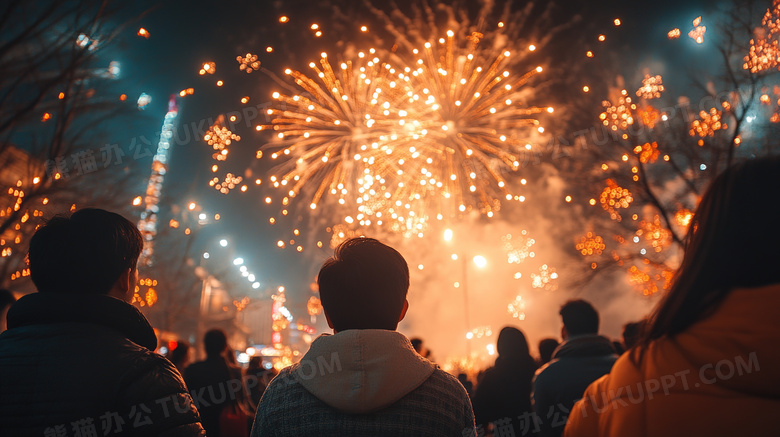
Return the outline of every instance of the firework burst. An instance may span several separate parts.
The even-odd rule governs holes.
[[[260,128],[275,130],[277,139],[264,147],[274,150],[269,158],[284,160],[271,180],[274,186],[285,189],[287,198],[297,197],[304,190],[314,187],[309,204],[313,210],[327,193],[348,209],[343,221],[362,225],[389,225],[392,231],[421,234],[428,221],[475,209],[489,216],[500,209],[500,199],[518,199],[507,188],[506,174],[519,168],[532,147],[528,130],[537,135],[545,130],[533,116],[553,109],[525,106],[528,91],[523,88],[530,78],[542,71],[541,66],[519,76],[509,69],[510,50],[479,49],[481,35],[475,32],[459,39],[452,30],[446,36],[410,51],[408,57],[393,53],[391,62],[381,60],[378,51],[359,52],[357,57],[332,66],[325,52],[318,63],[311,62],[312,76],[292,70],[285,71],[295,82],[297,93],[272,95],[279,105],[267,111],[272,117],[271,124]]]
[[[398,198],[398,191],[404,191],[404,184],[389,180],[401,171],[397,163],[404,160],[396,155],[414,154],[414,149],[404,150],[411,129],[406,124],[408,113],[401,107],[405,98],[391,66],[381,62],[373,49],[366,53],[361,51],[356,59],[343,62],[333,67],[324,52],[319,63],[310,63],[314,78],[298,71],[286,70],[286,74],[292,77],[300,93],[286,94],[274,93],[273,98],[279,103],[275,109],[269,109],[268,114],[272,116],[271,125],[260,127],[276,131],[276,140],[265,147],[274,151],[267,155],[273,160],[284,160],[270,179],[275,187],[285,189],[288,198],[296,197],[305,189],[316,187],[309,203],[314,210],[325,194],[330,194],[342,205],[348,205],[359,219],[366,221],[366,216],[376,216],[381,222],[383,211],[392,216],[389,198]],[[347,215],[344,220],[351,221],[355,218]]]

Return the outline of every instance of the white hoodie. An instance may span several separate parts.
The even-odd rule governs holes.
[[[306,390],[326,404],[338,410],[348,413],[369,413],[389,406],[417,388],[435,372],[436,365],[418,354],[404,335],[395,331],[371,329],[367,330],[346,330],[333,335],[323,334],[316,339],[293,372],[296,379]]]

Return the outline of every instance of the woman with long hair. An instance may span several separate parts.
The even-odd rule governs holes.
[[[523,434],[525,426],[523,420],[527,421],[532,409],[530,399],[532,387],[531,383],[536,367],[536,362],[529,352],[529,347],[525,335],[517,328],[507,326],[502,329],[498,337],[496,347],[498,354],[494,367],[487,370],[476,388],[472,403],[477,426],[482,426],[485,430],[490,422],[500,423],[504,426],[511,424],[517,436],[530,434]]]
[[[594,382],[571,411],[564,436],[778,435],[774,416],[780,407],[780,308],[780,156],[750,160],[730,168],[716,178],[703,196],[688,230],[684,257],[671,288],[656,307],[638,344],[616,362],[610,374]]]

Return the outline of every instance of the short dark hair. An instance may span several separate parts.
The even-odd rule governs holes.
[[[220,329],[212,329],[205,333],[204,338],[204,347],[208,357],[216,357],[223,353],[227,348],[227,336],[224,330]]]
[[[550,361],[554,352],[560,344],[556,339],[552,338],[546,338],[539,341],[538,349],[539,348],[540,359],[542,363],[546,363]]]
[[[38,229],[30,240],[28,256],[31,279],[39,292],[61,292],[107,294],[123,272],[128,269],[135,270],[137,262],[143,248],[143,240],[140,232],[134,224],[119,214],[100,209],[86,208],[75,212],[69,217],[65,215],[57,215]]]
[[[418,353],[421,352],[423,341],[422,339],[418,338],[414,338],[410,339],[412,346]]]
[[[588,302],[581,299],[567,301],[561,308],[559,313],[562,318],[564,326],[569,336],[589,334],[597,334],[599,329],[599,315],[595,308]]]
[[[643,320],[638,322],[632,322],[625,324],[622,332],[623,344],[625,349],[627,350],[633,347],[639,340],[643,334],[646,324],[647,323]]]
[[[178,365],[188,356],[190,347],[186,341],[180,340],[175,348],[169,352],[170,361]]]
[[[409,287],[409,268],[401,254],[394,249],[372,238],[353,238],[342,243],[335,250],[334,255],[323,264],[317,279],[323,307],[335,331],[342,331],[352,329],[377,329],[396,330]]]

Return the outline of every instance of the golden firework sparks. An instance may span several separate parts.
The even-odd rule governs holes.
[[[750,46],[748,54],[744,58],[743,68],[753,73],[757,73],[777,68],[780,63],[780,49],[778,45],[780,36],[780,2],[774,1],[772,6],[767,10],[762,20],[762,26],[756,29],[754,38],[750,40]]]
[[[245,56],[237,56],[236,59],[239,64],[239,70],[244,71],[247,73],[250,73],[259,69],[261,64],[258,60],[258,56],[247,52]]]
[[[664,89],[661,75],[650,76],[649,74],[646,74],[642,82],[644,84],[639,88],[636,93],[637,96],[648,100],[650,99],[659,98]]]
[[[511,234],[507,234],[502,237],[503,247],[507,254],[507,262],[518,264],[530,257],[535,257],[535,253],[530,248],[536,243],[533,238],[528,237],[528,233],[526,230],[522,230],[519,235],[514,236]]]
[[[703,138],[709,136],[714,136],[715,131],[722,129],[726,129],[729,127],[724,123],[722,123],[722,111],[720,111],[715,108],[711,108],[709,112],[704,111],[700,111],[700,119],[693,121],[689,133],[692,136],[697,135]]]
[[[575,246],[576,250],[583,256],[597,255],[601,255],[606,246],[602,237],[591,232],[587,232],[577,243]]]
[[[625,89],[620,91],[620,95],[617,100],[617,104],[613,105],[610,101],[606,100],[601,103],[606,110],[600,114],[599,118],[604,125],[615,131],[619,129],[624,130],[630,125],[634,123],[633,111],[637,110],[637,106],[632,102],[632,98],[628,94]]]
[[[219,178],[215,177],[209,181],[209,185],[213,187],[218,191],[219,191],[223,194],[227,194],[230,190],[234,189],[237,185],[241,183],[243,179],[241,176],[237,176],[231,173],[227,173],[225,179],[220,183]]]
[[[539,273],[531,274],[532,286],[534,288],[541,288],[548,291],[555,291],[558,287],[557,283],[558,275],[555,269],[544,263],[539,269]]]
[[[634,148],[634,153],[639,155],[639,161],[644,164],[651,163],[655,163],[660,155],[658,148],[657,142],[650,143],[646,143],[642,145],[639,145]]]
[[[514,300],[507,305],[508,313],[519,320],[524,320],[526,316],[525,313],[526,303],[520,295],[517,295]]]
[[[633,200],[633,197],[631,193],[628,189],[621,187],[612,179],[607,179],[607,187],[604,188],[599,199],[602,208],[609,213],[611,218],[616,221],[620,221],[623,219],[617,209],[624,209],[628,208]]]
[[[436,43],[426,43],[423,50],[412,50],[410,57],[394,56],[403,68],[382,61],[374,49],[334,68],[324,53],[318,63],[310,63],[315,79],[294,70],[285,71],[306,94],[288,95],[274,93],[279,109],[269,109],[273,124],[260,129],[274,128],[277,139],[265,147],[279,150],[265,156],[286,161],[278,168],[281,174],[270,177],[273,186],[285,189],[288,198],[297,197],[303,189],[315,186],[309,205],[313,210],[325,194],[330,193],[341,204],[356,212],[345,216],[345,221],[362,225],[389,224],[393,230],[419,234],[429,219],[476,208],[490,217],[500,208],[500,199],[512,200],[518,198],[507,191],[504,174],[519,168],[524,155],[530,153],[532,146],[523,133],[530,129],[540,134],[544,129],[530,116],[553,109],[520,106],[522,87],[541,67],[519,76],[504,68],[510,53],[506,50],[478,50],[480,35],[471,34],[463,46],[451,31]]]
[[[706,31],[706,26],[700,26],[701,20],[701,15],[692,21],[694,27],[690,32],[689,30],[688,36],[693,39],[696,43],[701,44],[703,43],[703,38]]]
[[[644,236],[645,240],[651,244],[655,252],[660,252],[671,244],[672,238],[671,231],[665,228],[661,222],[659,215],[655,215],[651,221],[642,220],[639,225],[639,229],[636,231],[636,235],[640,237]]]
[[[210,61],[204,63],[199,71],[199,75],[214,74],[216,71],[216,66],[215,62]]]
[[[225,117],[221,114],[217,119],[214,125],[210,126],[206,133],[204,135],[203,139],[208,145],[212,146],[215,152],[212,156],[212,158],[218,161],[224,161],[228,154],[228,148],[232,143],[234,141],[240,141],[241,137],[235,134],[223,125],[225,122]]]

